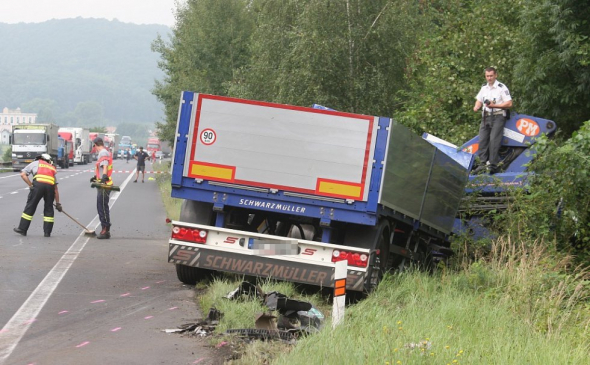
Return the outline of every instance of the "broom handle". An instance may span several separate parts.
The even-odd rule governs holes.
[[[87,228],[80,223],[75,219],[62,209],[61,212],[63,213],[75,222],[82,227],[87,231],[89,229]]]

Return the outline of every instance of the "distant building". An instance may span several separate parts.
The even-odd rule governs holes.
[[[37,113],[25,113],[21,112],[20,108],[13,110],[4,107],[0,115],[0,144],[10,144],[10,139],[9,137],[12,131],[12,125],[28,124],[32,124],[36,123]]]

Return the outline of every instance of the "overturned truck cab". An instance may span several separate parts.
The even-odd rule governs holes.
[[[186,91],[181,96],[171,173],[172,197],[183,199],[180,218],[172,223],[168,260],[175,265],[179,280],[192,285],[211,271],[230,272],[332,288],[335,263],[344,260],[348,262],[347,290],[373,291],[387,270],[406,266],[411,263],[429,265],[448,258],[452,253],[448,239],[467,182],[469,168],[462,165],[390,118],[370,116],[195,93]]]

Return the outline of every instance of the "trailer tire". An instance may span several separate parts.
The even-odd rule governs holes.
[[[187,285],[194,285],[200,281],[209,277],[211,273],[209,270],[188,266],[180,264],[175,264],[176,268],[177,278],[183,283]]]
[[[390,252],[389,247],[391,227],[387,220],[382,220],[377,226],[351,225],[346,230],[343,244],[347,246],[370,249],[371,251],[367,268],[367,273],[363,285],[363,290],[368,293],[372,292],[376,289],[386,272],[390,269],[389,254]],[[377,256],[377,249],[379,253]]]
[[[389,263],[389,242],[390,232],[388,224],[383,224],[379,231],[374,248],[375,248],[369,259],[369,264],[367,273],[367,277],[365,281],[365,291],[369,293],[375,290],[382,280],[386,272],[388,272],[390,268]]]

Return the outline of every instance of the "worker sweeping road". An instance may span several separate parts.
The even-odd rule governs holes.
[[[98,152],[95,174],[90,180],[91,183],[99,182],[106,187],[105,188],[97,187],[97,206],[98,214],[101,224],[102,230],[97,236],[98,239],[108,239],[111,237],[110,232],[111,223],[110,218],[109,202],[111,189],[107,188],[113,185],[113,182],[111,178],[113,161],[110,152],[105,147],[102,138],[96,137],[93,142]]]
[[[39,202],[43,197],[44,201],[44,208],[43,229],[45,237],[50,237],[54,224],[54,215],[53,202],[55,202],[56,209],[61,212],[63,208],[59,202],[59,195],[56,176],[57,172],[50,155],[44,154],[36,157],[34,161],[21,170],[21,178],[26,182],[30,189],[25,208],[22,214],[18,228],[13,228],[16,233],[26,236],[31,222]],[[33,174],[33,182],[31,182],[28,176]]]

